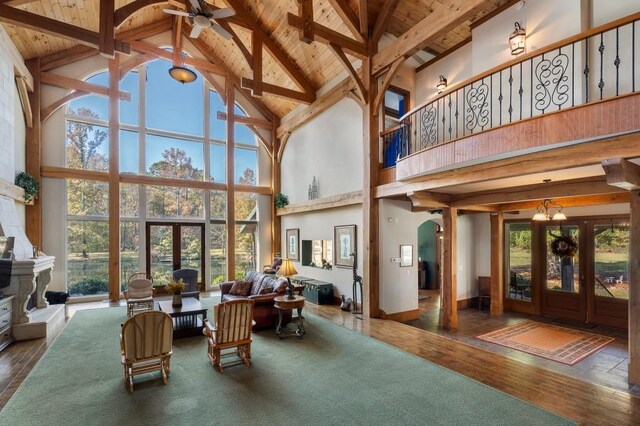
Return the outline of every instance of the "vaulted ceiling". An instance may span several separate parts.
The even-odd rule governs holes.
[[[287,24],[287,13],[298,14],[298,6],[296,0],[244,0],[241,1],[253,22],[243,25],[228,23],[247,50],[251,51],[251,27],[255,25],[272,40],[282,55],[278,61],[266,47],[263,56],[263,82],[295,90],[301,90],[280,64],[279,60],[289,62],[300,71],[313,90],[317,90],[336,77],[344,68],[339,59],[327,45],[317,42],[309,44],[300,41],[300,32]],[[100,0],[0,0],[0,3],[97,32],[99,27]],[[16,46],[25,59],[52,54],[77,45],[75,41],[8,24],[2,23]],[[388,21],[386,32],[396,37],[401,35],[435,10],[448,7],[450,2],[446,0],[396,0],[397,6]],[[211,30],[204,30],[198,39],[238,77],[253,78],[252,68],[236,41],[227,41]],[[471,36],[471,24],[509,2],[508,0],[486,0],[484,6],[472,17],[439,36],[425,47],[426,51],[436,55],[445,51]],[[152,22],[171,19],[162,12],[163,8],[180,6],[181,0],[172,0],[165,3],[152,4],[136,12],[117,29],[117,33],[146,26]],[[314,21],[351,38],[351,32],[335,9],[330,0],[313,0]],[[279,117],[285,115],[299,104],[295,101],[264,92],[262,102]],[[387,0],[368,0],[368,24],[371,29]],[[353,10],[354,15],[358,16],[360,0],[341,0]],[[218,7],[229,7],[229,0],[207,0],[211,4]],[[115,0],[116,9],[133,2],[133,0]],[[351,62],[355,62],[355,57],[347,56]]]

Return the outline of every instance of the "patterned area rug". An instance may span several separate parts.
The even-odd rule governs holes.
[[[573,365],[615,340],[614,338],[532,321],[524,321],[514,325],[479,336],[477,338],[569,365]]]

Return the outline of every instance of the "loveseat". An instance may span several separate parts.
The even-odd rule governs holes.
[[[242,279],[234,281],[224,282],[220,284],[222,302],[241,299],[249,299],[254,300],[253,318],[256,323],[252,330],[258,330],[272,328],[276,327],[278,320],[278,311],[274,306],[274,298],[285,294],[287,282],[285,278],[274,278],[264,274],[253,271],[251,271]],[[248,288],[247,295],[230,293],[235,283],[239,283],[236,290],[240,287]],[[283,325],[288,324],[291,320],[291,311],[283,311]]]

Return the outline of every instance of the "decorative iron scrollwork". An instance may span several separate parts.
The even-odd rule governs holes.
[[[569,100],[568,90],[571,88],[567,82],[569,79],[566,73],[569,63],[569,59],[566,54],[560,53],[552,59],[543,59],[537,65],[535,71],[535,75],[538,82],[536,86],[537,93],[535,95],[535,108],[541,111],[546,110],[552,103],[559,108]]]
[[[487,83],[482,83],[476,88],[471,87],[466,96],[467,105],[466,112],[469,114],[465,116],[466,122],[466,128],[471,131],[472,131],[479,126],[483,128],[489,124],[489,114],[487,98],[489,90]]]
[[[432,103],[431,105],[422,110],[421,115],[421,149],[426,147],[426,146],[435,144],[437,141],[437,125],[436,110]]]

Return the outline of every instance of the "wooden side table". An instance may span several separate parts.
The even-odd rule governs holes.
[[[293,299],[289,299],[285,296],[279,296],[274,299],[274,305],[277,310],[278,308],[278,322],[276,330],[276,335],[278,339],[286,337],[296,336],[300,338],[304,337],[305,331],[303,321],[302,310],[306,299],[302,296],[294,296]],[[297,309],[298,316],[297,318],[298,324],[295,331],[287,332],[287,328],[282,326],[283,312],[286,310]]]

